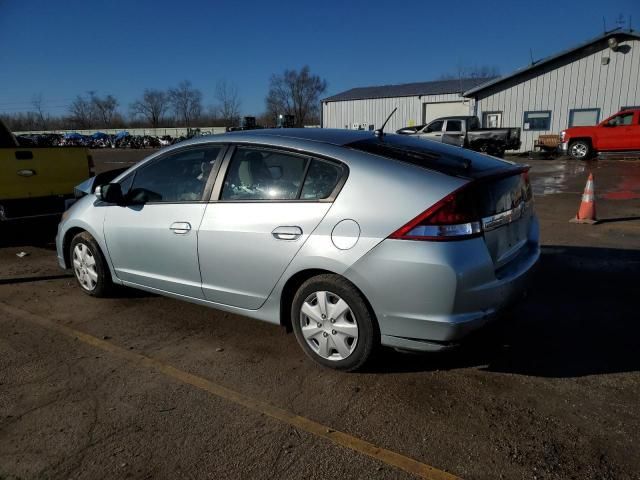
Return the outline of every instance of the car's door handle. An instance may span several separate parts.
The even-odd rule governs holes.
[[[436,134],[433,136],[439,137],[443,135],[440,134]]]
[[[36,175],[36,171],[32,169],[22,169],[20,170],[16,171],[17,175],[24,177],[30,177]]]
[[[300,237],[303,233],[303,231],[300,227],[296,226],[280,226],[276,228],[272,231],[273,237],[280,240],[295,240]]]
[[[186,222],[175,222],[169,227],[171,231],[172,230],[174,234],[183,235],[187,233],[191,230],[191,227],[190,223]]]

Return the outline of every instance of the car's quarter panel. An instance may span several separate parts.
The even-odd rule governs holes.
[[[124,281],[197,298],[203,297],[197,251],[197,231],[206,207],[206,203],[159,203],[152,204],[124,206],[110,205],[106,208],[104,227],[105,240],[114,269],[118,278]],[[188,224],[191,230],[172,229],[175,223]]]
[[[483,238],[446,242],[428,242],[396,240],[387,239],[351,267],[344,275],[360,287],[376,311],[384,343],[400,347],[400,340],[389,342],[384,340],[384,336],[410,340],[443,343],[454,342],[482,326],[525,289],[531,268],[539,258],[538,225],[535,221],[530,224],[528,248],[497,272]],[[433,350],[433,344],[418,348],[419,344],[405,344],[406,348]]]
[[[203,290],[206,299],[219,303],[249,309],[257,309],[262,305],[284,271],[304,243],[330,208],[332,203],[324,202],[241,202],[235,203],[217,202],[208,204],[198,235],[198,247]],[[273,232],[280,227],[300,228],[302,234],[294,239],[277,239]]]

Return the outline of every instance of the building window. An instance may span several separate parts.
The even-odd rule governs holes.
[[[528,111],[524,113],[524,117],[523,130],[549,130],[551,122],[551,111]]]
[[[640,109],[640,106],[622,106],[620,110],[622,111],[627,110],[633,110]]]
[[[483,128],[501,128],[502,124],[502,112],[495,111],[497,112],[483,112]]]
[[[569,112],[569,127],[580,126],[590,126],[597,125],[599,121],[600,115],[600,108],[588,108],[586,109],[571,109]]]

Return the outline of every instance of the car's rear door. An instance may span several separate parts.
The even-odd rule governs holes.
[[[123,281],[172,293],[197,298],[203,298],[197,250],[197,231],[206,208],[206,201],[212,188],[211,171],[215,172],[221,162],[224,146],[213,144],[187,147],[172,151],[140,167],[121,182],[127,201],[127,205],[103,205],[108,210],[105,216],[104,231],[108,251],[117,275]]]
[[[239,146],[228,153],[215,187],[212,200],[208,205],[198,233],[198,248],[203,291],[206,299],[217,303],[249,309],[257,309],[263,304],[287,266],[328,211],[339,184],[346,174],[346,167],[337,162],[315,158],[311,156],[276,149],[251,146]]]

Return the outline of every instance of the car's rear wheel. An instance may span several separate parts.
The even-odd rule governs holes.
[[[584,160],[588,159],[591,155],[592,151],[591,145],[588,141],[584,140],[579,140],[572,142],[569,146],[569,154],[572,158],[580,160]]]
[[[375,320],[360,292],[347,280],[337,275],[328,274],[314,277],[303,283],[297,292],[292,303],[291,317],[293,329],[299,344],[308,356],[318,363],[328,367],[341,370],[352,371],[361,368],[370,357],[380,340]]]
[[[107,296],[112,292],[113,286],[108,266],[104,257],[95,239],[87,232],[83,232],[76,235],[72,240],[70,246],[70,255],[71,265],[77,281],[83,292],[94,297],[103,297]]]

